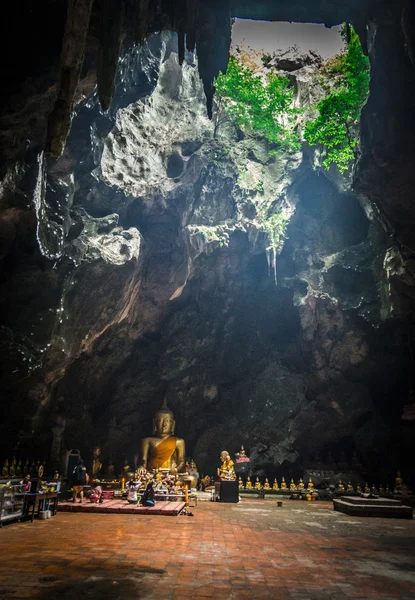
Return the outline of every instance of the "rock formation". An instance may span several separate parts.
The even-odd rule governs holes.
[[[54,61],[26,82],[10,109],[2,112],[1,256],[3,269],[1,303],[2,406],[1,443],[3,449],[37,449],[37,453],[60,453],[77,446],[88,456],[97,444],[117,462],[134,454],[164,393],[177,417],[177,428],[202,471],[212,471],[224,436],[230,449],[249,448],[253,467],[273,475],[276,469],[302,468],[316,452],[357,451],[369,474],[391,473],[408,450],[399,423],[410,382],[411,363],[408,342],[413,330],[413,207],[409,201],[413,175],[411,115],[415,72],[410,58],[411,14],[407,7],[402,27],[400,7],[365,14],[364,3],[320,1],[312,18],[304,2],[281,3],[274,13],[270,3],[200,3],[196,21],[193,12],[161,13],[138,22],[135,33],[141,41],[149,30],[159,29],[138,46],[125,45],[116,71],[118,51],[126,17],[108,30],[108,14],[97,31],[97,4],[90,15],[90,34],[85,33],[91,2],[68,4],[83,10],[84,39],[75,54],[69,36],[80,37],[67,25],[60,66],[70,65],[67,81]],[[362,154],[354,181],[318,170],[311,149],[270,159],[263,139],[247,137],[230,125],[216,132],[208,113],[214,75],[226,64],[229,38],[228,17],[233,14],[270,18],[325,19],[328,24],[347,18],[358,28],[364,16],[369,24],[368,48],[372,63],[371,95],[364,112]],[[287,72],[297,88],[297,103],[320,95],[312,77],[320,59],[311,55],[306,58],[275,57],[272,68]],[[263,210],[287,220],[287,238],[270,251]],[[161,3],[121,3],[139,9],[137,16]],[[395,103],[394,91],[404,77],[407,87]],[[386,58],[386,41],[393,30],[394,52]],[[193,39],[199,40],[197,60],[193,52]],[[393,77],[390,88],[383,86],[385,76]],[[218,50],[208,59],[209,51],[216,42]]]

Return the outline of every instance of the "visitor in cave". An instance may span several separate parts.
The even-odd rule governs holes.
[[[136,480],[133,477],[127,484],[127,501],[131,504],[137,504],[138,500],[138,491],[141,485],[141,482]]]
[[[155,505],[154,492],[153,485],[153,481],[150,481],[147,485],[147,487],[142,497],[141,502],[144,506],[153,506]]]
[[[80,499],[78,503],[82,503],[83,499],[83,494],[84,486],[88,483],[89,479],[86,468],[84,465],[83,461],[80,457],[76,466],[73,471],[73,501],[75,504],[78,494]]]
[[[102,489],[98,482],[94,480],[92,483],[92,486],[90,496],[90,502],[95,503],[101,503],[103,502],[102,495]]]
[[[25,492],[30,492],[31,486],[31,478],[30,474],[26,474],[23,480],[21,482],[20,480],[20,485],[24,485],[25,487]]]

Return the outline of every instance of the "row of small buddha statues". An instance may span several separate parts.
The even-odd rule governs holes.
[[[11,460],[7,458],[5,460],[2,469],[2,478],[12,478],[19,477],[23,476],[27,474],[36,475],[42,476],[43,472],[44,472],[45,462],[40,460],[31,460],[27,459],[23,462],[22,458],[17,460],[14,455]]]
[[[256,490],[272,490],[276,491],[283,490],[289,490],[293,492],[297,492],[306,491],[310,492],[314,491],[315,486],[310,476],[307,485],[301,477],[296,484],[292,477],[289,486],[283,476],[280,485],[275,477],[272,487],[267,477],[263,484],[257,476],[255,483],[252,483],[251,478],[248,477],[245,484],[240,476],[238,482],[240,490],[258,489]],[[404,489],[409,490],[404,484],[400,472],[398,472],[395,482],[395,486],[392,493],[390,485],[380,485],[378,489],[375,484],[370,485],[366,482],[363,488],[359,483],[354,487],[351,481],[346,484],[340,479],[335,487],[335,492],[362,493],[370,493],[374,495],[390,495],[398,493]]]

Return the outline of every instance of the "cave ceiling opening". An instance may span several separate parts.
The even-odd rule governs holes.
[[[101,447],[104,466],[135,461],[141,438],[151,433],[153,415],[165,396],[177,420],[176,430],[203,472],[213,473],[224,439],[231,454],[243,444],[249,451],[254,474],[296,476],[316,464],[338,463],[344,453],[351,470],[352,458],[377,483],[391,483],[398,467],[413,478],[411,420],[402,420],[413,381],[414,293],[414,97],[413,12],[405,1],[389,8],[382,2],[268,1],[130,2],[113,3],[69,0],[67,13],[53,1],[32,14],[40,34],[45,10],[57,26],[23,66],[15,56],[6,69],[14,68],[7,91],[12,100],[1,109],[1,318],[2,390],[0,422],[0,452],[4,456],[44,458],[60,469],[70,448],[79,448],[88,461],[95,446]],[[311,128],[325,109],[325,119],[340,96],[350,99],[348,62],[334,57],[350,47],[371,75],[370,88],[352,108],[343,128],[341,152],[323,126]],[[281,111],[276,118],[248,110],[225,76],[230,55],[228,74],[243,75],[247,88],[253,83],[248,72],[278,91]],[[33,30],[24,22],[27,48],[33,43]],[[262,96],[254,82],[252,97]],[[333,125],[338,135],[342,114]]]

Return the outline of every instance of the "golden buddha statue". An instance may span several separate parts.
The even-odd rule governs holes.
[[[221,480],[227,480],[231,481],[236,479],[236,476],[234,468],[234,463],[227,451],[222,451],[220,455],[220,459],[222,463],[217,472]]]
[[[303,490],[305,487],[304,482],[302,478],[300,478],[298,485],[298,489]]]
[[[16,476],[21,476],[22,474],[22,461],[20,458],[17,463],[16,470]]]
[[[352,484],[351,481],[349,481],[347,487],[347,491],[350,492],[354,492],[354,489]]]
[[[269,483],[268,478],[265,479],[264,490],[270,490],[271,488],[270,484]]]
[[[255,484],[255,489],[261,489],[261,484],[258,476],[257,476]]]
[[[114,479],[115,475],[115,466],[114,466],[111,461],[109,465],[108,464],[107,472],[108,478],[112,478],[112,480]]]
[[[371,487],[371,493],[375,495],[379,494],[378,493],[378,491],[374,483]]]
[[[30,466],[29,463],[29,459],[26,459],[25,464],[24,462],[23,473],[24,475],[29,473]]]
[[[246,482],[245,489],[252,489],[252,483],[250,479],[250,477],[248,477]]]
[[[243,481],[240,475],[239,478],[238,483],[239,489],[243,489],[244,487]]]
[[[365,483],[364,492],[366,493],[370,493],[370,488],[367,482]]]
[[[380,485],[379,490],[379,494],[382,495],[385,493],[385,489],[384,489],[383,485]]]
[[[391,495],[391,492],[389,484],[388,486],[387,484],[385,492],[387,495]]]
[[[395,490],[400,488],[403,484],[403,479],[400,471],[397,472],[397,476],[395,479]]]
[[[148,471],[155,469],[165,470],[173,474],[183,473],[185,464],[185,444],[184,440],[174,435],[175,423],[174,416],[171,410],[167,406],[165,399],[162,406],[156,413],[153,420],[153,436],[142,439],[141,452],[141,466]]]
[[[7,458],[6,457],[2,470],[2,476],[5,477],[9,477],[9,462]]]
[[[281,489],[287,489],[287,484],[284,477],[282,477],[281,485]]]
[[[356,492],[358,493],[362,493],[362,489],[360,485],[361,484],[357,484],[356,488]]]
[[[297,487],[295,483],[293,478],[291,478],[290,486],[290,490],[297,490]]]
[[[272,488],[274,490],[279,490],[279,488],[278,483],[276,478],[275,477]]]
[[[313,491],[314,487],[314,484],[311,478],[312,477],[309,477],[308,486],[307,485],[307,490],[312,491]]]
[[[344,485],[341,479],[340,479],[338,483],[337,490],[338,491],[342,492],[345,491]]]

